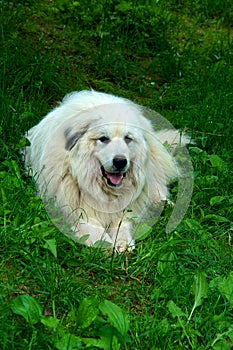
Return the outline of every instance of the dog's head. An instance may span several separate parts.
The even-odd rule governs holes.
[[[118,193],[127,189],[131,186],[137,187],[142,185],[145,174],[146,163],[148,160],[148,145],[145,136],[145,131],[142,124],[142,117],[139,111],[134,107],[123,104],[113,104],[111,105],[103,105],[87,111],[83,111],[77,118],[73,126],[69,126],[65,131],[66,143],[65,147],[70,154],[70,163],[73,176],[75,176],[80,186],[86,185],[90,189],[95,182],[95,189],[98,184],[105,192]]]

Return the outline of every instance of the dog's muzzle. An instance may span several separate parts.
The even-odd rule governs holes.
[[[101,167],[102,173],[105,178],[106,178],[107,182],[107,184],[111,187],[120,187],[122,184],[122,179],[125,177],[127,168],[128,168],[128,162],[126,158],[121,156],[115,156],[112,161],[112,165],[111,169],[106,170],[104,166]]]

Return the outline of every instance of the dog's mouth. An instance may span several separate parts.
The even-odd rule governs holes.
[[[122,181],[126,174],[125,172],[117,172],[111,173],[105,170],[103,166],[101,166],[101,170],[104,178],[107,180],[107,184],[111,187],[120,187],[122,185]]]

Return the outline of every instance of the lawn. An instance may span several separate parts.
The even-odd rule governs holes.
[[[231,166],[233,159],[233,26],[233,4],[231,0],[137,0],[95,0],[91,1],[45,0],[12,1],[3,0],[0,5],[1,27],[0,63],[1,123],[1,154],[0,177],[1,181],[0,234],[0,350],[18,350],[129,349],[168,350],[191,349],[229,350],[233,348],[233,174]],[[18,150],[25,144],[24,133],[45,115],[69,92],[88,88],[123,96],[160,113],[176,128],[186,129],[195,142],[187,147],[193,164],[194,188],[190,205],[182,222],[170,234],[165,231],[172,209],[168,205],[150,234],[138,240],[133,253],[107,256],[101,250],[77,244],[57,230],[50,220],[36,191],[34,181],[26,176]],[[172,185],[171,196],[176,196],[178,186]]]

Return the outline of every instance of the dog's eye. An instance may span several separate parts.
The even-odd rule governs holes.
[[[128,144],[134,140],[130,137],[129,136],[125,136],[124,141],[125,139],[126,144]]]
[[[111,140],[107,137],[105,136],[101,136],[103,137],[98,138],[99,141],[103,143],[107,143]]]

